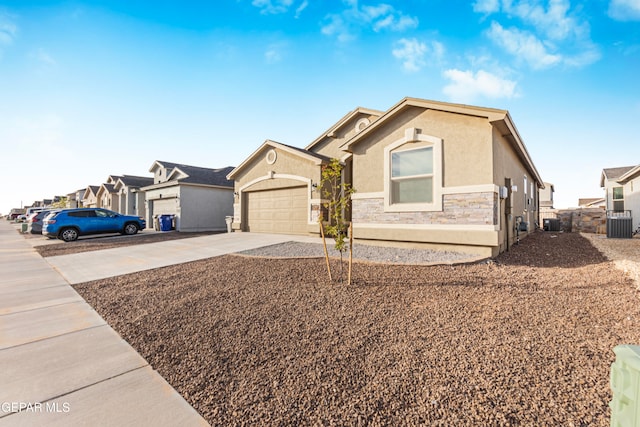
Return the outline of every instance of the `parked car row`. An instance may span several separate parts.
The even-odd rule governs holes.
[[[132,235],[146,228],[146,222],[144,218],[129,215],[125,215],[109,210],[101,208],[78,208],[74,209],[65,209],[43,210],[32,213],[28,220],[30,233],[40,234],[49,238],[57,238],[69,242],[77,240],[79,236],[96,234],[119,233],[126,235]]]

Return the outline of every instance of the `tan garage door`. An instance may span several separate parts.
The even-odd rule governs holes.
[[[307,234],[308,201],[307,196],[307,186],[290,188],[251,192],[247,194],[247,217],[248,231],[255,232],[301,234]]]
[[[169,214],[173,214],[173,215],[177,214],[177,198],[169,198],[167,199],[157,199],[153,201],[153,214],[156,215]]]

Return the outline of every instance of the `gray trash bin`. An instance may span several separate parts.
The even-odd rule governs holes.
[[[232,232],[232,230],[233,216],[226,216],[225,219],[227,228],[227,232],[230,233]]]

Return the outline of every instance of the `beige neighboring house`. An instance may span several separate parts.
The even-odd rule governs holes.
[[[355,238],[388,244],[420,246],[464,251],[489,256],[496,256],[530,231],[538,217],[539,193],[544,184],[508,112],[502,110],[410,98],[405,98],[385,112],[361,108],[354,109],[304,149],[267,140],[227,176],[235,181],[234,219],[233,228],[240,231],[308,234],[319,234],[318,219],[322,202],[319,185],[322,166],[332,158],[340,159],[345,165],[344,179],[358,191],[353,195],[351,216]]]
[[[539,194],[540,200],[540,208],[546,208],[553,209],[554,205],[554,199],[555,187],[552,183],[544,182],[544,188],[540,190]]]
[[[631,214],[632,220],[632,227],[635,231],[640,225],[640,165],[635,166],[629,166],[603,169],[601,174],[600,185],[605,191],[605,203],[607,211],[622,212],[627,211]]]
[[[84,191],[84,194],[82,200],[83,207],[91,208],[92,207],[94,208],[99,207],[97,194],[101,186],[92,185],[88,185]]]
[[[119,211],[119,201],[117,193],[115,189],[115,185],[111,183],[105,183],[100,186],[96,195],[98,202],[98,207],[108,209],[117,212]]]
[[[118,200],[119,212],[126,215],[132,215],[146,218],[145,197],[145,192],[140,188],[153,185],[154,181],[153,177],[145,177],[126,175],[117,178],[114,187]]]
[[[153,183],[139,189],[145,192],[146,208],[146,218],[149,228],[153,227],[155,217],[159,215],[175,215],[175,230],[188,232],[203,231],[221,231],[226,230],[226,217],[233,215],[233,181],[228,181],[226,177],[233,167],[213,169],[161,161],[154,161],[149,171],[154,174]]]
[[[578,201],[578,206],[581,208],[599,208],[606,209],[606,202],[605,198],[580,198]]]

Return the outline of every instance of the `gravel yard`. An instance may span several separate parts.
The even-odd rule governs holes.
[[[578,233],[558,234],[538,232],[493,262],[451,266],[388,265],[355,263],[353,285],[329,284],[322,259],[272,259],[230,255],[74,286],[82,296],[213,425],[466,425],[609,426],[609,368],[614,359],[612,348],[620,343],[640,343],[638,293],[630,280]]]
[[[583,233],[583,237],[589,239],[594,246],[610,260],[613,261],[616,268],[623,271],[631,277],[635,281],[637,289],[640,289],[640,235],[636,235],[631,239],[617,239],[607,238],[603,235]]]
[[[463,253],[422,249],[409,249],[368,245],[364,244],[354,244],[353,257],[356,260],[384,263],[412,264],[455,263],[477,259],[478,256]],[[241,255],[256,256],[274,258],[288,258],[292,257],[305,258],[324,258],[324,249],[322,244],[313,244],[297,242],[288,242],[240,252]],[[327,239],[327,249],[329,257],[340,258],[340,252],[335,249],[333,239]],[[343,254],[343,260],[348,261],[349,254],[346,250]]]

